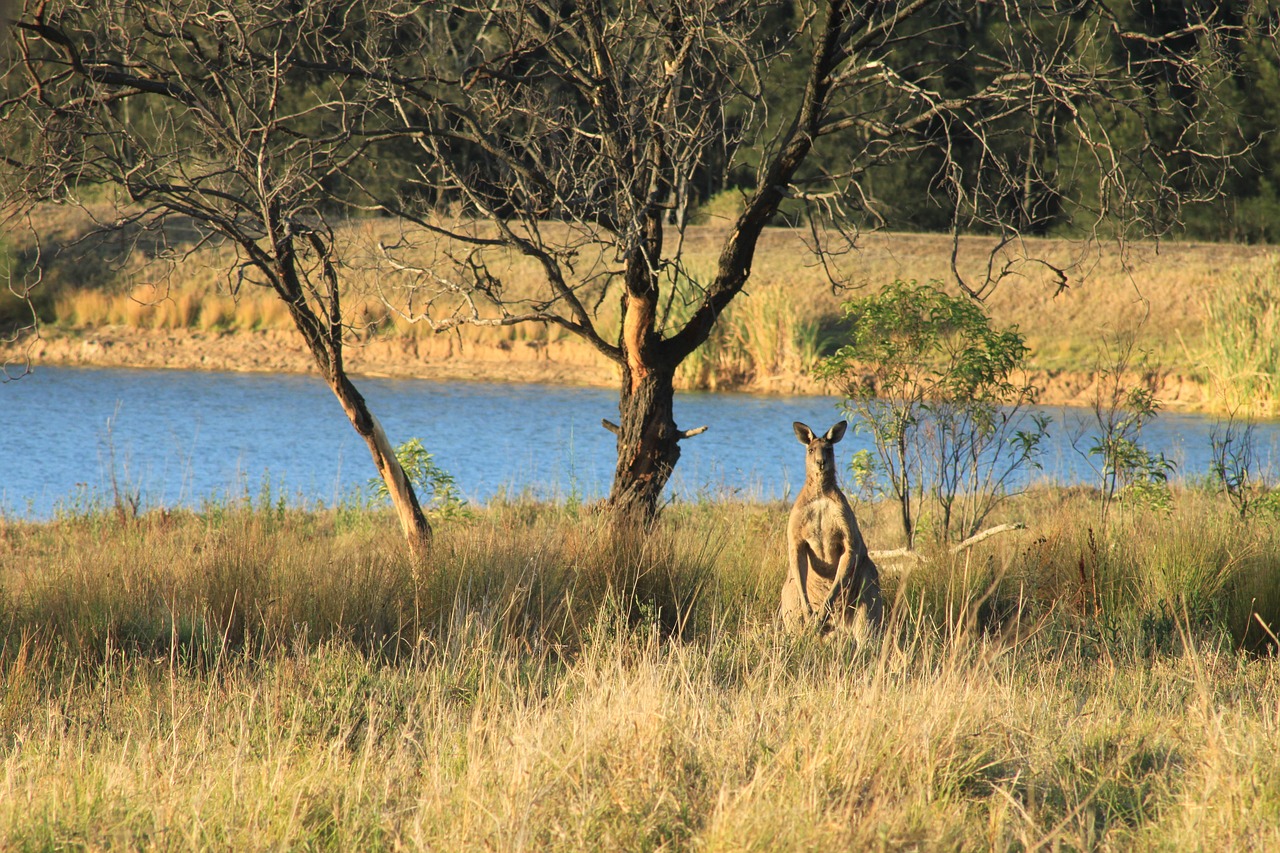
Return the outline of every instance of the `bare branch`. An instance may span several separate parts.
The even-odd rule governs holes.
[[[385,274],[379,295],[403,317],[439,330],[541,322],[576,334],[621,368],[618,502],[637,491],[651,508],[679,455],[670,388],[677,367],[703,344],[751,277],[756,246],[765,228],[781,221],[806,226],[809,251],[838,287],[850,276],[841,260],[864,230],[892,224],[952,232],[955,287],[982,300],[1004,281],[1038,267],[1060,292],[1089,268],[1092,244],[1176,230],[1188,205],[1217,196],[1250,142],[1230,121],[1220,94],[1248,32],[1223,4],[1181,8],[1160,19],[1104,0],[874,0],[615,2],[608,0],[470,0],[444,5],[395,0],[277,2],[232,13],[212,0],[154,0],[122,6],[101,0],[28,0],[17,25],[0,95],[7,193],[27,205],[70,198],[96,184],[117,186],[136,204],[199,220],[235,244],[241,263],[281,296],[328,371],[341,366],[341,290],[328,220],[337,212],[390,217],[403,225],[400,242],[370,252]],[[691,210],[721,191],[740,194],[744,205],[722,238],[715,270],[692,270],[684,258]],[[1077,237],[1082,247],[1044,258],[1022,237],[1052,232]],[[499,273],[526,258],[519,282]],[[431,263],[418,259],[439,244]]]

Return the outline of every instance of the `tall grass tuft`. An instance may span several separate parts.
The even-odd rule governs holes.
[[[1228,409],[1264,416],[1275,414],[1280,403],[1280,325],[1280,256],[1273,255],[1264,262],[1232,273],[1219,286],[1210,289],[1205,299],[1204,363]]]
[[[794,292],[778,284],[767,284],[750,293],[746,293],[730,304],[704,344],[680,366],[677,377],[683,387],[715,390],[719,384],[739,385],[778,376],[806,374],[823,353],[819,319],[809,316]]]

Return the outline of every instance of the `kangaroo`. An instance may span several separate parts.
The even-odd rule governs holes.
[[[808,623],[817,614],[817,628],[822,634],[836,627],[854,627],[859,609],[864,609],[867,622],[877,629],[883,620],[883,605],[877,568],[869,555],[850,504],[836,483],[834,446],[845,434],[847,423],[839,420],[823,437],[816,436],[807,425],[797,422],[793,425],[797,438],[807,446],[805,482],[790,513],[788,528],[789,570],[781,592],[780,615],[785,624],[794,625],[799,618]]]

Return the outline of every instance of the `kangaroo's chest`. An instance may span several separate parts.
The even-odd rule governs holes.
[[[820,497],[804,505],[801,509],[799,533],[802,540],[818,563],[817,569],[833,571],[841,556],[850,546],[849,524],[845,517],[846,508],[840,503],[830,498]]]

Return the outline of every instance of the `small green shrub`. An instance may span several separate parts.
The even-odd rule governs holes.
[[[742,189],[729,188],[713,195],[691,213],[690,220],[693,224],[702,225],[726,225],[732,223],[741,214],[745,207],[745,193]]]
[[[1105,526],[1110,508],[1117,497],[1126,498],[1133,504],[1157,508],[1167,508],[1171,499],[1167,483],[1176,465],[1161,452],[1152,452],[1140,443],[1144,427],[1160,412],[1161,404],[1149,387],[1134,383],[1133,375],[1151,373],[1150,355],[1136,347],[1136,333],[1131,331],[1106,337],[1100,342],[1095,359],[1095,371],[1098,381],[1092,409],[1096,433],[1085,448],[1081,446],[1082,436],[1078,434],[1072,441],[1073,446],[1095,472],[1099,483],[1101,523]]]
[[[890,494],[897,500],[907,545],[912,548],[925,495],[937,505],[940,517],[935,527],[944,541],[953,534],[972,535],[1003,497],[1016,471],[1035,464],[1047,431],[1047,419],[1025,416],[1024,407],[1034,401],[1035,387],[1015,377],[1024,370],[1029,349],[1016,326],[995,329],[981,306],[973,300],[947,295],[938,281],[925,284],[896,280],[874,295],[845,303],[844,312],[851,322],[851,341],[819,363],[818,374],[843,384],[848,396],[845,408],[859,426],[871,431]],[[871,457],[864,455],[855,459],[855,478],[861,488],[871,484]]]
[[[436,463],[433,456],[418,438],[413,438],[397,447],[395,451],[407,478],[418,494],[424,511],[437,518],[453,519],[467,517],[472,514],[456,485],[455,478]],[[389,494],[385,483],[379,478],[371,478],[368,487],[376,500],[385,501],[389,499]]]

